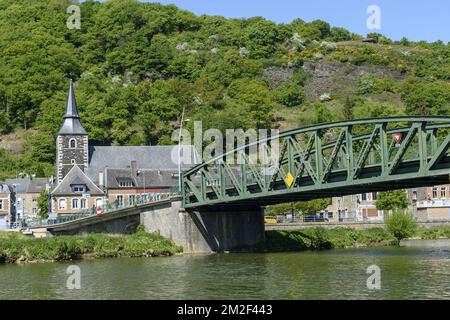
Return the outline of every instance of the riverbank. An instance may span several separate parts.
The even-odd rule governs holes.
[[[349,228],[335,228],[331,229],[319,228],[308,228],[310,229],[290,230],[278,230],[266,231],[266,238],[264,242],[256,246],[249,248],[243,248],[237,251],[268,252],[298,251],[313,250],[319,250],[339,248],[353,248],[372,247],[395,246],[399,246],[399,240],[393,236],[390,232],[382,228],[374,228],[362,230],[356,230]],[[416,229],[415,234],[410,238],[422,240],[450,238],[450,227],[439,227],[430,229]]]
[[[19,233],[0,233],[0,263],[30,263],[60,261],[81,259],[98,258],[139,257],[168,256],[182,252],[182,248],[176,245],[171,241],[155,234],[148,234],[140,227],[135,234],[129,235],[92,234],[85,236],[66,236],[43,238],[28,238]]]

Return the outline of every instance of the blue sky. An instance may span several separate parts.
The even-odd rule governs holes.
[[[191,11],[198,15],[205,14],[239,18],[257,16],[261,16],[276,22],[289,22],[296,18],[300,18],[306,21],[317,19],[325,20],[333,26],[342,26],[353,32],[364,35],[373,31],[367,29],[366,22],[369,15],[365,12],[369,5],[378,5],[381,10],[381,28],[380,32],[395,40],[399,40],[404,36],[411,40],[417,41],[422,40],[432,41],[441,40],[446,43],[450,41],[450,0],[429,0],[425,1],[401,0],[276,0],[162,0],[158,1],[142,0],[148,2],[159,2],[165,4],[174,4],[183,9]]]

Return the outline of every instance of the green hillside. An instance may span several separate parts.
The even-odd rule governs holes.
[[[100,144],[133,145],[171,143],[170,136],[185,105],[189,119],[203,121],[203,127],[228,128],[277,127],[283,130],[307,124],[334,120],[407,114],[416,115],[450,115],[450,45],[442,43],[410,42],[406,39],[396,42],[378,34],[368,35],[378,39],[378,44],[364,44],[361,36],[319,20],[308,22],[298,19],[288,24],[277,24],[258,17],[247,19],[227,19],[217,16],[198,16],[171,6],[127,0],[114,0],[103,3],[88,1],[81,3],[81,30],[67,28],[67,7],[75,2],[65,0],[0,0],[0,167],[0,179],[22,172],[51,176],[55,157],[54,137],[61,124],[69,78],[74,78],[80,114],[91,141]]]

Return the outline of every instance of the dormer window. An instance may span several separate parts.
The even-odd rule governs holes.
[[[69,144],[69,148],[74,149],[78,146],[77,145],[76,139],[72,138],[71,140],[70,138]]]
[[[84,185],[73,185],[72,187],[72,191],[75,193],[81,193],[86,191],[86,186]]]
[[[120,188],[121,187],[134,187],[134,184],[132,179],[128,178],[119,178],[117,180]]]

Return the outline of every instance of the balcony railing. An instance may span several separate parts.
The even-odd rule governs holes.
[[[445,207],[450,207],[450,199],[435,199],[433,200],[429,200],[421,201],[417,202],[417,208],[426,208]]]

